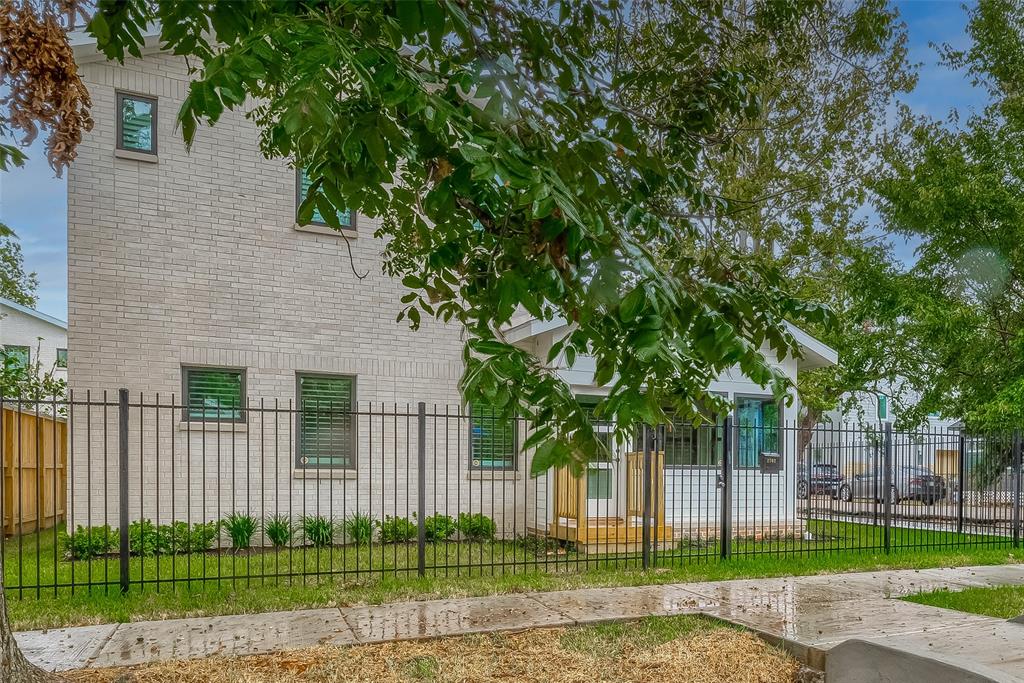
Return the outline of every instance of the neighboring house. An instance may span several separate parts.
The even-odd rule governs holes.
[[[812,458],[817,461],[840,465],[846,475],[850,475],[869,468],[881,446],[886,424],[894,425],[898,419],[898,407],[893,405],[892,394],[899,393],[901,403],[913,406],[917,400],[916,394],[909,390],[889,391],[889,384],[883,383],[879,392],[856,392],[843,404],[851,406],[844,411],[836,410],[827,413],[812,438]],[[957,420],[942,417],[936,413],[927,415],[925,422],[911,429],[893,429],[894,461],[901,465],[926,468],[947,476],[955,476],[959,439],[959,424]]]
[[[68,355],[67,324],[63,321],[8,299],[0,297],[0,343],[3,353],[15,358],[17,362],[28,367],[38,363],[39,373],[44,375],[52,370],[53,376],[66,379],[67,375]]]
[[[452,512],[483,509],[504,528],[516,517],[536,529],[548,528],[555,516],[554,490],[546,479],[529,480],[530,454],[519,453],[519,427],[496,426],[483,408],[459,417],[464,330],[426,318],[418,332],[395,321],[404,287],[380,272],[384,242],[373,237],[377,221],[349,213],[343,235],[321,225],[297,226],[294,214],[307,184],[285,160],[266,160],[259,150],[256,127],[240,113],[225,112],[214,128],[200,128],[188,154],[174,118],[189,88],[188,65],[152,46],[123,65],[109,63],[85,40],[75,47],[83,81],[89,89],[95,128],[84,137],[68,176],[70,386],[78,396],[108,397],[120,386],[169,406],[145,434],[153,445],[141,446],[135,422],[130,437],[130,481],[158,495],[143,494],[133,483],[129,508],[132,517],[209,519],[239,503],[235,475],[260,483],[259,492],[247,483],[245,505],[268,510],[283,499],[308,511],[315,501],[338,516],[372,505],[377,516],[413,511],[408,444],[414,435],[416,401],[431,404],[432,442],[427,445],[428,499]],[[742,470],[736,486],[760,479],[758,486],[793,492],[792,448],[779,426],[796,418],[797,404],[785,405],[735,371],[711,386],[738,402],[737,419],[750,427],[735,450]],[[681,497],[687,477],[699,478],[705,488],[699,506],[714,507],[720,449],[673,436],[664,516],[679,520],[699,503]],[[75,486],[117,477],[116,454],[97,432],[73,444]],[[626,516],[622,468],[594,476],[591,490],[605,516]],[[792,380],[802,368],[837,362],[835,352],[794,328],[804,355],[777,364]],[[564,323],[523,322],[509,330],[510,338],[543,356]],[[117,518],[117,496],[73,500],[73,524]],[[565,375],[579,394],[594,395],[591,360],[582,357]],[[347,424],[316,417],[309,406],[317,402],[360,412]],[[781,472],[760,478],[756,470],[761,450],[782,453]],[[796,505],[781,495],[776,517],[794,519]],[[184,514],[167,493],[180,490],[192,497]],[[220,466],[230,452],[232,477]],[[216,453],[218,467],[200,468]],[[617,452],[632,450],[633,444],[617,444]]]

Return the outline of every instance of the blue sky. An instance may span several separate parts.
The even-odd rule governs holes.
[[[27,150],[31,158],[24,168],[0,174],[0,220],[12,227],[21,238],[27,268],[38,273],[40,282],[38,307],[42,312],[67,320],[66,182],[55,177],[45,161],[39,141]],[[896,3],[908,27],[911,63],[920,63],[920,78],[917,88],[904,99],[916,112],[943,119],[953,106],[963,115],[984,104],[984,94],[971,87],[962,74],[951,73],[938,65],[935,51],[931,43],[946,43],[965,48],[969,42],[965,33],[966,13],[959,1],[908,0]],[[901,258],[912,258],[913,245],[898,244],[895,248]]]

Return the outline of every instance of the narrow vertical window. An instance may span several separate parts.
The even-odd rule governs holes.
[[[156,133],[157,111],[157,100],[153,98],[124,93],[117,93],[117,147],[120,149],[154,155],[157,153],[157,137]]]
[[[484,403],[474,402],[470,407],[470,453],[472,468],[484,470],[514,470],[516,466],[516,452],[517,444],[515,419],[500,416],[499,412]]]
[[[738,432],[737,455],[737,467],[757,467],[760,453],[780,453],[780,435],[781,409],[780,402],[770,397],[736,397],[736,412]]]
[[[356,416],[353,409],[354,403],[355,380],[351,377],[318,375],[298,375],[297,382],[297,397],[299,406],[297,455],[299,467],[353,469],[355,465]]]
[[[58,348],[56,358],[56,366],[60,368],[67,368],[68,364],[68,350],[64,348]]]

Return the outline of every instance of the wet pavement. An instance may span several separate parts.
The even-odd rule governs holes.
[[[595,623],[653,615],[704,614],[749,627],[769,640],[781,644],[812,667],[823,669],[828,649],[850,638],[875,639],[971,658],[1024,680],[1024,657],[1008,644],[1024,642],[1024,624],[894,600],[905,595],[939,589],[960,590],[970,587],[1024,583],[1024,564],[946,569],[888,571],[819,576],[612,588],[600,588],[271,613],[141,622],[17,633],[18,641],[30,659],[51,670],[140,664],[157,660],[265,653],[322,644],[339,645]]]

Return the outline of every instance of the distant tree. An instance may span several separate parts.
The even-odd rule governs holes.
[[[724,209],[691,216],[713,239],[711,249],[738,244],[753,256],[779,268],[800,298],[827,304],[835,314],[834,325],[805,324],[806,329],[839,352],[839,365],[800,373],[797,386],[801,402],[802,447],[809,439],[810,429],[829,409],[844,408],[857,391],[890,392],[896,404],[917,380],[912,358],[901,342],[900,270],[886,241],[865,216],[872,181],[884,163],[882,152],[897,142],[888,122],[896,95],[910,90],[917,80],[906,60],[907,33],[894,8],[882,0],[845,1],[829,0],[804,9],[800,32],[748,32],[733,49],[733,60],[752,80],[749,87],[760,104],[757,113],[745,113],[723,127],[732,129],[731,144],[709,148],[700,172],[701,182],[713,190]],[[621,55],[636,70],[686,67],[688,55],[665,53],[659,40],[651,40],[642,3]],[[643,105],[668,117],[682,109],[673,93],[651,88]],[[745,13],[750,3],[738,0],[726,4],[727,16],[740,23],[757,21],[758,15]],[[684,22],[693,5],[675,2],[670,8]]]
[[[964,417],[969,431],[1013,430],[1024,427],[1024,166],[1024,88],[1024,5],[1003,0],[982,0],[970,12],[968,31],[973,43],[967,50],[943,48],[944,61],[948,68],[966,71],[990,95],[990,104],[964,122],[954,115],[944,122],[917,120],[912,131],[912,145],[892,150],[891,171],[882,176],[877,187],[880,211],[895,229],[920,241],[917,260],[903,284],[907,304],[903,332],[929,382],[921,402],[921,410],[940,410]],[[999,448],[975,471],[983,483],[992,481],[1008,463],[1009,449]]]
[[[26,272],[21,247],[15,232],[5,224],[0,223],[0,296],[34,309],[37,302],[36,292],[38,287],[38,278],[36,272]]]

